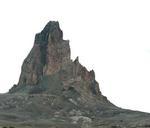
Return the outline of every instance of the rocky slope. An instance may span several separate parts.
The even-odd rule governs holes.
[[[79,62],[78,56],[74,61],[70,59],[71,53],[69,43],[69,41],[63,39],[63,33],[59,26],[59,23],[54,21],[50,21],[44,28],[40,33],[36,34],[33,49],[32,47],[31,51],[24,61],[22,67],[21,73],[18,84],[12,87],[7,94],[0,95],[0,127],[7,127],[14,128],[12,127],[32,128],[36,127],[37,128],[145,128],[150,127],[150,114],[128,110],[122,109],[117,107],[110,102],[100,91],[98,83],[95,79],[95,74],[93,70],[89,71]]]

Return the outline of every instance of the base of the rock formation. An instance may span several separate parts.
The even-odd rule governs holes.
[[[122,109],[116,107],[112,105],[108,105],[108,103],[101,103],[97,104],[93,107],[91,102],[91,104],[82,103],[82,99],[76,99],[76,100],[72,98],[67,95],[62,96],[45,94],[32,94],[28,95],[24,94],[4,94],[0,96],[0,128],[146,128],[150,127],[150,114],[134,111]]]

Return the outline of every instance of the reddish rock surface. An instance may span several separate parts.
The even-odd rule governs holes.
[[[57,72],[61,67],[70,61],[70,52],[69,41],[65,40],[63,40],[63,34],[60,28],[59,27],[59,23],[57,22],[50,21],[40,33],[36,34],[34,45],[31,51],[25,60],[22,66],[22,70],[18,85],[34,85],[38,83],[42,78],[42,77],[46,75],[50,75]]]

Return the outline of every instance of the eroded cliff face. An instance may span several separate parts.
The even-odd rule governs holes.
[[[36,34],[33,48],[23,63],[20,78],[18,84],[13,87],[10,91],[12,93],[22,89],[20,88],[25,86],[33,88],[28,92],[34,92],[33,90],[34,86],[39,86],[34,88],[36,88],[40,87],[42,91],[49,92],[54,93],[57,89],[61,93],[62,90],[67,90],[71,88],[72,87],[73,88],[84,97],[88,99],[92,98],[95,94],[96,95],[100,97],[98,98],[105,99],[101,94],[98,83],[95,79],[95,74],[93,70],[89,71],[82,65],[80,64],[78,56],[73,62],[71,59],[71,53],[69,43],[69,41],[63,39],[63,33],[59,26],[59,23],[54,21],[50,21],[44,28],[40,33]],[[45,82],[46,77],[48,80],[49,78],[48,82]],[[51,79],[55,79],[53,81],[49,80]],[[39,90],[38,93],[42,93]]]
[[[31,51],[27,57],[24,61],[22,68],[21,74],[18,85],[34,85],[38,84],[39,80],[41,80],[43,76],[48,75],[54,74],[55,73],[64,65],[70,61],[70,52],[69,41],[63,40],[63,33],[59,27],[59,23],[50,21],[40,33],[36,34],[35,39],[34,45]]]

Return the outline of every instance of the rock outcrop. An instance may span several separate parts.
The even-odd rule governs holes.
[[[59,25],[59,23],[57,22],[50,21],[40,33],[36,34],[35,39],[34,45],[31,51],[25,60],[22,66],[22,70],[18,85],[36,85],[41,80],[43,76],[53,74],[60,70],[61,67],[67,63],[70,62],[70,52],[69,41],[63,40],[63,33],[60,28]]]
[[[70,58],[71,54],[69,41],[63,39],[63,33],[59,26],[59,23],[54,21],[50,21],[40,33],[36,34],[34,43],[33,47],[31,51],[24,61],[22,66],[21,73],[18,84],[13,86],[8,93],[0,95],[0,128],[16,128],[82,128],[146,128],[150,127],[150,114],[141,112],[122,109],[114,105],[104,96],[102,94],[99,88],[99,84],[95,79],[95,74],[93,70],[89,71],[84,66],[80,64],[78,56],[74,61]]]
[[[22,69],[18,85],[14,86],[10,91],[10,93],[18,92],[26,88],[25,86],[29,87],[30,86],[40,86],[42,91],[43,86],[42,88],[41,82],[46,78],[44,77],[51,77],[57,74],[57,82],[59,81],[62,85],[63,86],[57,89],[61,91],[61,89],[66,90],[72,87],[73,88],[79,93],[83,95],[86,99],[91,98],[96,95],[100,98],[107,101],[107,99],[101,95],[101,94],[98,83],[95,79],[95,74],[93,70],[89,71],[83,66],[80,64],[78,56],[73,62],[71,59],[71,54],[70,50],[69,41],[67,40],[63,40],[63,33],[59,26],[59,23],[54,21],[50,21],[44,28],[40,33],[36,34],[33,48],[27,57],[24,61],[22,67]],[[47,83],[48,88],[51,90],[54,83]],[[37,87],[30,87],[32,88],[28,93],[34,92],[34,88],[39,88]],[[58,87],[59,84],[54,85]],[[54,94],[55,90],[53,90]],[[47,91],[48,89],[44,90]],[[40,93],[40,91],[37,92]]]

